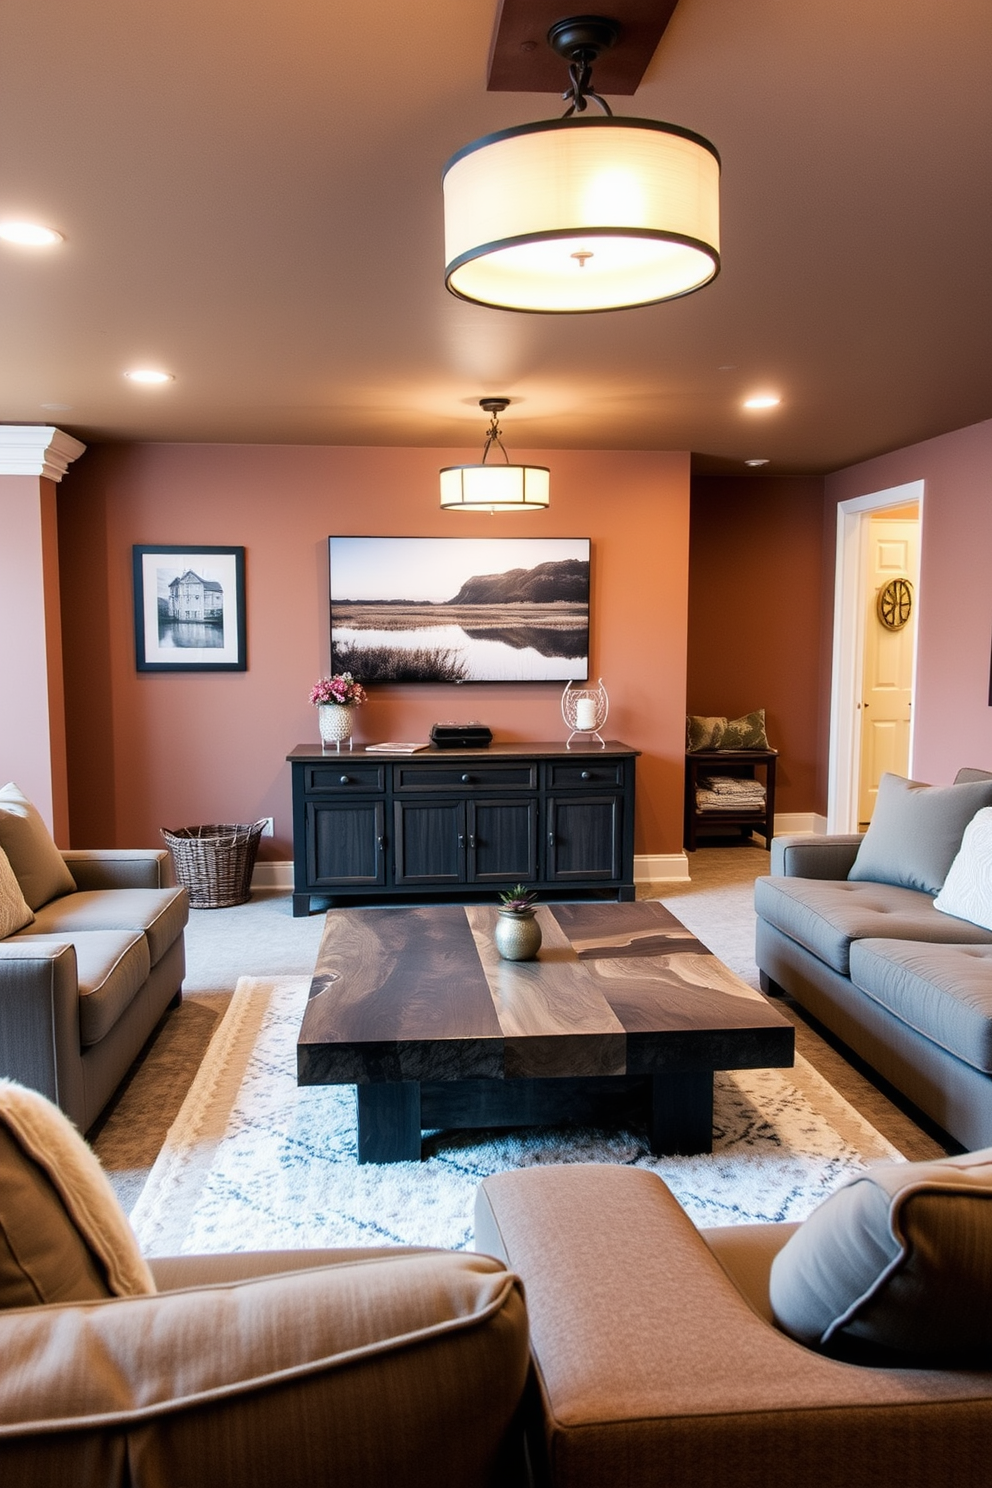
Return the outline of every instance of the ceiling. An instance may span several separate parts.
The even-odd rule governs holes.
[[[56,424],[86,441],[116,439],[481,447],[485,422],[476,402],[485,393],[511,396],[503,427],[509,448],[691,449],[703,468],[745,473],[745,458],[768,458],[763,474],[818,473],[992,416],[992,9],[987,0],[680,0],[638,91],[615,111],[674,121],[710,138],[722,154],[722,274],[712,286],[672,304],[590,316],[528,316],[458,302],[443,289],[441,170],[455,149],[492,130],[561,113],[555,95],[486,91],[486,68],[497,0],[369,0],[358,8],[324,0],[7,0],[0,9],[0,217],[28,217],[60,229],[66,242],[43,252],[0,244],[0,422]],[[135,387],[122,377],[126,368],[151,363],[176,375],[163,389]],[[777,410],[744,413],[742,398],[769,389],[782,395]]]

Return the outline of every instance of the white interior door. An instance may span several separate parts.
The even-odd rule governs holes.
[[[869,526],[863,676],[861,699],[861,749],[858,806],[859,825],[864,826],[871,820],[881,774],[886,771],[906,776],[909,768],[912,697],[914,672],[919,561],[919,517],[898,517],[872,515]]]

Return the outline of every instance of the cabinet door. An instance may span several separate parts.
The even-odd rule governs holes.
[[[551,796],[547,805],[547,878],[554,881],[619,879],[621,875],[622,851],[622,796],[584,796],[579,797]]]
[[[336,885],[364,885],[377,886],[385,884],[384,803],[380,800],[343,800],[330,803],[308,801],[306,809],[307,883],[314,888]]]
[[[538,814],[536,798],[519,800],[469,801],[467,805],[468,817],[468,880],[478,882],[534,882],[537,877]]]
[[[394,879],[397,884],[457,884],[465,881],[465,803],[457,800],[411,800],[397,800],[393,803],[395,848]]]

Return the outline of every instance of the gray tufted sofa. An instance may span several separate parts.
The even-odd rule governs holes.
[[[864,865],[868,836],[787,836],[772,840],[771,875],[755,881],[756,958],[765,992],[789,994],[963,1146],[970,1149],[992,1145],[992,931],[934,908],[934,895],[941,886],[970,814],[992,804],[992,774],[971,769],[960,771],[953,786],[934,789],[930,802],[946,814],[928,821],[922,842],[895,835],[887,851],[883,830],[867,857],[879,865],[877,878],[857,877],[856,860]],[[926,888],[906,887],[906,861],[916,853],[928,859],[933,878]]]
[[[184,930],[188,917],[187,890],[168,886],[169,856],[165,850],[74,850],[61,853],[75,883],[75,891],[60,894],[36,908],[32,924],[0,941],[0,1072],[51,1098],[83,1132],[93,1125],[169,1004],[179,1000],[185,971]]]

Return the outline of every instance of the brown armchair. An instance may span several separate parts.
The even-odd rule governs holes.
[[[796,1342],[773,1324],[769,1298],[771,1262],[799,1227],[781,1224],[698,1231],[656,1174],[643,1170],[593,1164],[504,1172],[483,1181],[477,1202],[476,1241],[481,1250],[504,1257],[525,1284],[536,1376],[536,1438],[543,1454],[542,1480],[567,1488],[797,1488],[924,1488],[985,1488],[992,1459],[992,1371],[874,1366],[844,1362]]]

